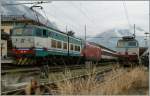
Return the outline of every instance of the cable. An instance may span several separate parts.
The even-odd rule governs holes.
[[[6,6],[15,5],[20,5],[24,4],[22,5],[27,4],[35,4],[36,5],[44,3],[48,3],[50,2],[39,1],[38,2],[28,3],[16,3],[12,4],[6,3],[7,4],[2,4],[2,6]]]
[[[71,2],[70,2],[74,7],[80,11],[80,13],[82,13],[87,19],[88,20],[92,23],[94,22],[87,16],[89,15],[86,15],[86,14],[81,8],[76,6]]]
[[[126,18],[130,29],[131,28],[132,28],[129,18],[129,17],[126,4],[125,1],[126,0],[123,1],[123,5],[125,12]]]
[[[81,8],[76,6],[71,2],[70,2],[73,6],[75,8],[78,10],[79,10],[79,11],[83,16],[84,14],[84,18],[85,16],[89,22],[90,21],[93,25],[93,22],[88,16]],[[95,24],[94,23],[94,25],[95,25]]]
[[[52,4],[53,8],[58,9],[56,10],[61,10],[59,11],[63,13],[64,14],[60,16],[62,16],[66,15],[70,20],[69,21],[73,22],[71,21],[75,19],[74,18],[70,18],[70,16],[68,15],[63,11],[59,8],[58,7],[56,8],[57,7],[53,5]],[[78,23],[78,25],[76,22],[76,26],[77,24],[79,27],[84,26],[82,25]],[[72,27],[73,26],[77,29],[79,28],[73,25],[72,24],[71,22]],[[66,17],[65,16],[65,18],[66,18]],[[75,22],[74,21],[74,23],[75,23]],[[81,25],[82,26],[80,26],[80,25]]]
[[[95,22],[93,22],[95,21],[90,18],[89,17],[86,12],[81,9],[81,8],[76,6],[71,2],[70,2],[72,6],[78,10],[79,10],[80,13],[86,18],[88,19],[86,20],[92,23],[90,24],[95,25],[93,27],[97,29],[98,28],[100,27],[98,26],[97,26]],[[80,4],[81,6],[81,3]]]
[[[63,26],[65,30],[63,31],[66,31],[66,26],[68,26],[64,23],[63,22],[65,21],[61,21],[63,20],[57,18],[56,17],[55,15],[54,15],[50,13],[49,14],[54,17],[55,17],[54,19],[55,19],[60,22],[63,23],[62,25],[61,23],[61,25],[57,23],[57,25],[62,26]],[[77,29],[77,27],[73,25],[70,25],[74,28]],[[55,9],[59,9],[57,8],[55,7]],[[54,6],[53,7],[54,9]],[[62,14],[62,16],[63,16],[63,15]],[[64,27],[64,25],[65,25],[65,26]]]
[[[47,25],[48,21],[48,17],[44,9],[42,9],[42,11],[44,14],[46,18],[46,22],[45,25]]]

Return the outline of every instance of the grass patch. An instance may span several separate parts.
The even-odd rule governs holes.
[[[63,82],[61,82],[57,83],[58,88],[59,90],[59,94],[64,95],[130,95],[128,94],[137,95],[143,95],[148,94],[148,73],[149,72],[145,71],[144,67],[137,67],[133,69],[118,69],[116,70],[105,74],[104,81],[105,82],[101,82],[101,83],[96,80],[96,74],[91,75],[87,76],[89,77],[83,79],[83,78],[72,80],[66,80]],[[68,71],[66,75],[64,78],[69,76],[70,78],[72,74]],[[92,72],[93,73],[97,70],[94,68],[95,69],[89,71],[88,70],[89,74]]]

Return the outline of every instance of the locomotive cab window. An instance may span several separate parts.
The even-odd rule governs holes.
[[[23,29],[21,28],[17,28],[13,30],[12,35],[15,36],[21,36],[23,33]]]
[[[48,37],[47,32],[44,28],[43,31],[43,37]]]
[[[32,36],[33,34],[33,28],[25,28],[23,31],[23,35],[28,36]]]
[[[41,29],[37,29],[36,32],[36,36],[40,36],[41,38],[42,34],[42,33]]]
[[[118,47],[124,47],[125,46],[125,42],[123,41],[118,41],[117,46]]]
[[[128,46],[137,46],[137,42],[133,41],[132,42],[128,42]]]
[[[12,36],[33,36],[33,28],[28,27],[26,28],[17,28],[13,29],[12,34]]]

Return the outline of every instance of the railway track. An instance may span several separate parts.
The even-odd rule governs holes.
[[[29,67],[31,66],[27,67],[24,67],[20,66],[22,67],[16,66],[11,66],[5,65],[7,66],[2,66],[1,70],[2,68],[1,74],[3,75],[4,74],[15,73],[19,72],[17,73],[24,72],[29,72],[40,71],[41,70],[40,67]],[[84,66],[78,66],[80,65],[76,66],[68,66],[64,67],[60,66],[53,67],[49,67],[49,72],[56,72],[63,71],[65,69],[70,69],[70,70],[82,68]]]
[[[37,76],[41,77],[39,76],[41,72],[41,71],[40,67],[34,66],[35,67],[28,66],[30,67],[26,66],[13,66],[9,64],[4,64],[6,65],[2,65],[2,68],[1,75],[3,79],[2,81],[4,81],[4,82],[1,83],[5,84],[5,82],[9,82],[4,80],[6,80],[10,79],[10,81],[17,81],[15,80],[16,78],[16,74],[17,76],[17,77],[22,78],[28,78],[36,76]],[[55,66],[51,67],[50,65],[49,70],[50,73],[65,72],[63,71],[67,69],[71,70],[80,69],[84,66],[78,65],[74,66]],[[1,93],[3,94],[12,93],[16,91],[17,91],[26,85],[26,81],[25,84],[23,81],[23,84],[18,82],[21,82],[19,81],[15,83],[14,82],[10,84],[7,84],[6,87],[2,86],[3,89],[1,90],[5,89],[4,90],[8,88],[14,87],[16,84],[16,87],[20,88],[19,89],[13,90],[11,89]],[[21,77],[19,77],[20,75],[21,74],[22,74]]]
[[[12,95],[22,94],[20,95],[25,94],[24,89],[27,84],[27,82],[23,84],[19,84],[22,85],[17,88],[12,90],[6,90],[2,92],[2,95],[9,95],[14,94]],[[54,84],[60,82],[62,82],[66,80],[72,80],[80,78],[84,78],[92,74],[87,73],[89,74],[82,74],[72,77],[70,77],[62,79],[55,81],[51,81],[44,84],[45,85],[49,85]],[[99,69],[95,71],[95,73],[100,74],[104,74],[102,73],[108,72],[112,70],[112,66],[110,65],[108,66],[103,66],[100,68],[96,68]],[[79,69],[78,66],[76,70],[78,71],[83,69]]]

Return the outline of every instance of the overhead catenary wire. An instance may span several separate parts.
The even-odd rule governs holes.
[[[125,14],[128,24],[129,28],[132,28],[129,18],[129,16],[126,4],[125,0],[123,1],[123,5]]]
[[[66,16],[69,20],[69,21],[73,22],[71,21],[75,19],[74,18],[70,18],[70,16],[68,14],[58,7],[57,7],[54,5],[52,5],[53,7],[63,13],[63,15],[60,15],[64,17],[64,14],[66,19]],[[77,22],[75,27],[75,25],[73,25],[73,23],[69,23],[74,27],[72,28],[74,28],[78,30],[79,29],[77,28],[81,28],[81,26],[84,26],[79,23],[78,24]],[[75,24],[75,21],[74,23],[74,24]],[[78,27],[77,26],[78,25]]]
[[[51,21],[51,19],[48,18],[52,16],[53,19],[55,19],[56,21],[61,21],[55,25],[59,25],[59,26],[64,27],[66,25],[64,24],[61,19],[56,18],[56,16],[51,13],[48,13],[50,16],[47,15],[44,9],[43,14],[45,14],[46,17],[47,19],[47,20],[50,20]],[[60,24],[60,22],[63,23],[63,24]],[[55,17],[55,18],[54,18]],[[47,21],[48,22],[48,21]]]
[[[6,6],[15,5],[23,5],[28,4],[32,4],[36,5],[44,3],[48,3],[50,2],[42,1],[37,1],[39,2],[35,1],[37,2],[30,2],[24,3],[26,2],[22,3],[20,2],[19,4],[19,2],[12,4],[8,3],[4,4],[2,4],[2,6]]]
[[[74,5],[74,3],[70,2],[72,6],[76,9],[86,18],[88,18],[86,20],[90,22],[92,25],[96,25],[96,23],[94,23],[93,19],[90,18],[85,11],[84,12],[82,8],[81,10],[81,8]],[[97,28],[98,26],[97,27],[95,26],[93,27]],[[81,5],[81,4],[80,3],[80,5]]]
[[[45,25],[47,25],[48,21],[48,17],[43,7],[42,11],[44,14],[46,18],[46,22]]]
[[[51,3],[49,2],[40,1],[36,2],[31,1],[33,2],[25,2],[21,3],[23,2],[20,3],[20,2],[12,4],[2,4],[5,6],[9,6],[14,5],[12,6],[17,5],[24,5],[31,4],[32,6],[30,7],[35,6],[39,4],[46,3]],[[42,12],[46,18],[47,20],[45,24],[47,25],[48,21],[48,17],[44,9],[43,8]],[[36,18],[39,23],[39,20],[37,16],[37,12],[38,11],[34,10],[33,11],[34,18]],[[56,17],[55,15],[54,17]],[[57,23],[57,25],[58,25],[58,24]],[[64,25],[64,24],[63,23],[63,25]]]
[[[56,8],[56,6],[52,5],[51,5],[53,8],[58,10],[64,14],[60,16],[64,16],[64,15],[68,17],[65,13],[65,12],[60,9],[61,8]],[[74,25],[72,24],[69,26],[73,26],[76,30],[78,28]],[[61,21],[65,22],[64,21],[59,19],[59,21],[63,22]],[[53,17],[55,17],[56,19],[56,17],[53,13]],[[66,24],[63,26],[66,27]],[[55,10],[54,9],[54,11],[55,11]],[[49,12],[49,14],[50,14],[50,13]],[[52,15],[52,14],[51,13],[51,15]],[[58,19],[58,18],[57,17],[57,19]],[[70,23],[69,22],[69,24],[70,24]],[[67,24],[67,26],[68,26],[68,25]]]
[[[56,25],[64,27],[64,30],[62,31],[66,31],[66,26],[69,27],[64,23],[62,22],[65,22],[60,19],[56,18],[56,16],[52,15],[54,14],[48,13],[52,16],[53,16],[54,19],[58,22],[58,21],[62,23],[64,24],[62,24],[58,23],[60,24],[57,23]],[[47,18],[47,23],[48,21],[49,20],[47,15],[45,11],[45,9],[43,12],[46,18]],[[74,27],[76,30],[75,26]],[[73,25],[72,24],[72,26],[73,26]]]
[[[87,11],[87,9],[84,8],[84,7],[81,8],[81,6],[82,4],[80,3],[80,5],[78,6],[75,5],[73,2],[70,2],[70,4],[76,9],[85,17],[87,21],[89,21],[92,25],[89,26],[89,27],[94,27],[96,29],[100,27],[97,25],[97,22],[94,21],[93,19],[94,17],[91,14],[92,18],[90,18],[85,11]],[[85,9],[85,11],[82,8],[84,8]],[[90,28],[87,29],[89,30]],[[101,32],[100,30],[99,32]],[[92,30],[92,31],[94,31]],[[93,25],[93,26],[92,26]]]
[[[94,22],[90,19],[92,18],[89,18],[87,14],[79,7],[75,6],[72,2],[70,2],[73,6],[75,8],[78,10],[79,10],[80,13],[84,15],[87,19],[89,21],[92,23]]]

